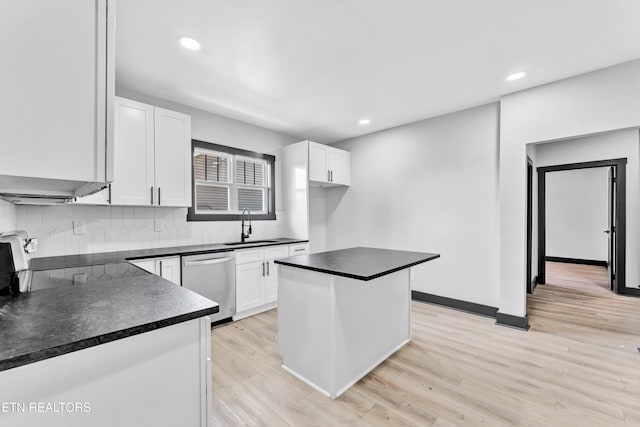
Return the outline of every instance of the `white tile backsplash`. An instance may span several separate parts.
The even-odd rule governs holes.
[[[19,205],[15,207],[11,228],[25,229],[40,242],[36,257],[40,257],[165,247],[215,243],[240,240],[240,221],[186,222],[187,208],[95,206],[88,205],[34,206]],[[282,217],[287,213],[277,212],[278,219],[274,221],[254,221],[252,240],[287,236],[283,236]],[[77,235],[73,233],[73,221],[84,221],[86,225],[86,235]],[[0,204],[0,217],[3,221],[0,226],[4,226],[5,210],[12,211]],[[162,219],[162,231],[155,231],[155,219]],[[11,211],[7,215],[11,217]]]
[[[0,199],[0,233],[16,229],[16,212],[15,205],[4,201]]]

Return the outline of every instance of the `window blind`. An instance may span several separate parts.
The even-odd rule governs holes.
[[[242,159],[238,159],[235,163],[235,182],[242,185],[265,186],[265,163],[258,161],[254,161]]]
[[[194,176],[197,181],[201,181],[225,183],[229,183],[229,174],[230,158],[226,156],[222,156],[214,152],[206,152],[196,152],[194,156],[194,161],[193,165],[194,169]]]
[[[261,188],[248,188],[240,187],[237,189],[238,199],[238,210],[248,209],[251,211],[264,211],[264,190]]]
[[[229,187],[200,184],[196,184],[196,208],[198,212],[215,211],[228,211],[230,207]]]

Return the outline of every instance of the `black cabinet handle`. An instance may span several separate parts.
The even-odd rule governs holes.
[[[158,187],[158,205],[161,205],[161,189],[162,188]]]
[[[151,205],[155,204],[154,203],[154,190],[153,186],[151,186],[150,190],[151,198],[150,196],[151,201]]]
[[[263,261],[262,266],[262,275],[264,278],[265,274],[265,264]]]
[[[109,184],[108,187],[108,204],[112,204],[112,193],[111,184]]]
[[[268,262],[266,262],[267,272],[267,276],[271,275],[270,274],[270,263]]]

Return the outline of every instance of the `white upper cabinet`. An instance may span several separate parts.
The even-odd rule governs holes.
[[[149,105],[117,97],[115,103],[115,150],[114,181],[111,188],[111,203],[117,205],[150,205],[154,183],[154,107]]]
[[[329,169],[327,165],[327,160],[328,147],[325,145],[309,142],[309,180],[321,182],[329,182]]]
[[[191,206],[191,121],[190,116],[175,112],[155,107],[155,183],[158,193],[157,203],[162,206],[183,207]]]
[[[346,151],[330,147],[327,155],[327,159],[330,181],[331,183],[339,185],[350,185],[350,153]]]
[[[114,81],[114,57],[115,3],[110,0],[61,0],[0,1],[0,49],[3,65],[0,70],[0,189],[7,191],[13,189],[32,194],[85,195],[112,179],[112,141],[111,128]]]
[[[190,116],[124,98],[115,97],[115,167],[114,180],[109,189],[102,190],[102,196],[92,196],[79,199],[77,203],[110,203],[114,205],[187,207],[191,206],[191,125]]]
[[[350,185],[350,153],[346,151],[309,141],[308,155],[309,157],[309,179],[312,185],[323,186]]]

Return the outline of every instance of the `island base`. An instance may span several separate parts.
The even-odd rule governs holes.
[[[278,312],[279,334],[279,347],[283,360],[283,368],[327,397],[335,399],[410,340],[410,291],[409,270],[405,269],[368,281],[359,280],[281,265],[279,271],[279,307]]]

